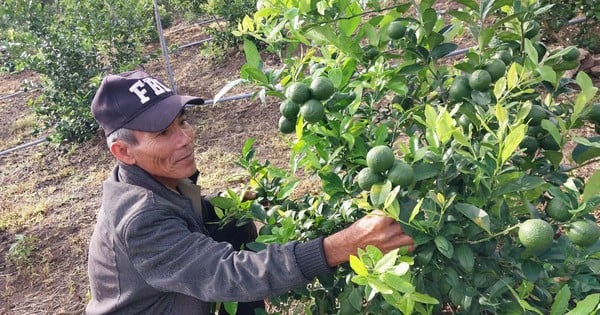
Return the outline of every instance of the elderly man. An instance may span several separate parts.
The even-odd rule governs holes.
[[[187,121],[183,109],[186,104],[203,104],[203,99],[175,94],[164,84],[140,70],[105,77],[92,102],[92,114],[106,134],[108,147],[117,160],[117,165],[103,185],[102,205],[90,243],[88,268],[92,298],[85,311],[89,314],[123,313],[128,314],[210,314],[210,303],[217,301],[258,301],[306,284],[320,274],[332,273],[334,267],[346,261],[360,249],[372,244],[385,252],[405,245],[412,249],[413,241],[394,220],[383,216],[366,216],[342,231],[306,242],[293,241],[285,244],[270,244],[261,252],[239,251],[228,242],[218,241],[205,225],[207,218],[214,215],[212,205],[200,195],[200,189],[188,179],[198,171],[194,156],[194,129]]]

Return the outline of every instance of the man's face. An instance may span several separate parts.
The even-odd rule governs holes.
[[[131,153],[135,160],[135,164],[143,169],[167,186],[174,188],[176,186],[177,180],[187,178],[195,173],[196,167],[194,156],[194,140],[195,134],[193,128],[187,121],[184,113],[181,113],[165,130],[158,132],[147,132],[135,131],[135,135],[138,141],[137,145],[131,147]]]

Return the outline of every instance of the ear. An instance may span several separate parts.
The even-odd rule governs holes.
[[[126,142],[119,140],[117,140],[110,145],[110,150],[113,155],[120,161],[126,164],[132,165],[135,164],[135,158],[131,150],[131,146]]]

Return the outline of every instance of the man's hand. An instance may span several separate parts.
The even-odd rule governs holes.
[[[382,212],[377,210],[355,222],[347,228],[329,236],[324,239],[324,249],[327,262],[331,267],[338,265],[349,260],[349,255],[356,255],[359,248],[364,249],[368,245],[372,245],[378,248],[385,253],[400,247],[407,246],[411,252],[414,248],[414,242],[412,238],[404,233],[399,223],[387,216]]]

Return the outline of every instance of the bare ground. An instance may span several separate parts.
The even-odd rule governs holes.
[[[55,147],[44,143],[21,149],[0,157],[0,227],[0,269],[0,314],[81,314],[88,300],[88,284],[86,270],[87,247],[99,205],[102,182],[115,162],[107,151],[100,133],[94,140],[84,144]],[[277,131],[278,103],[272,102],[265,105],[250,98],[204,106],[199,106],[191,110],[191,120],[197,128],[196,154],[201,176],[201,183],[206,193],[242,184],[242,172],[234,163],[246,139],[255,137],[259,158],[283,165],[288,160],[285,142]],[[202,47],[193,47],[180,50],[170,55],[171,62],[179,93],[200,96],[210,99],[228,82],[239,77],[239,69],[245,62],[243,54],[234,50],[223,52],[223,63],[202,53]],[[38,95],[36,90],[0,101],[0,152],[40,138],[31,134],[36,119],[27,105],[28,100]],[[204,38],[201,26],[183,24],[166,31],[168,43],[182,45]],[[40,83],[34,73],[23,72],[10,74],[0,74],[0,95],[8,95],[21,90],[24,82]],[[32,249],[28,260],[9,260],[7,254],[19,235],[32,238],[34,242],[23,250]],[[143,66],[146,71],[160,77],[167,82],[167,74],[163,59],[159,58]],[[248,86],[232,90],[228,95],[252,92]],[[158,44],[149,45],[149,51],[157,51]],[[8,218],[3,213],[19,213]]]

